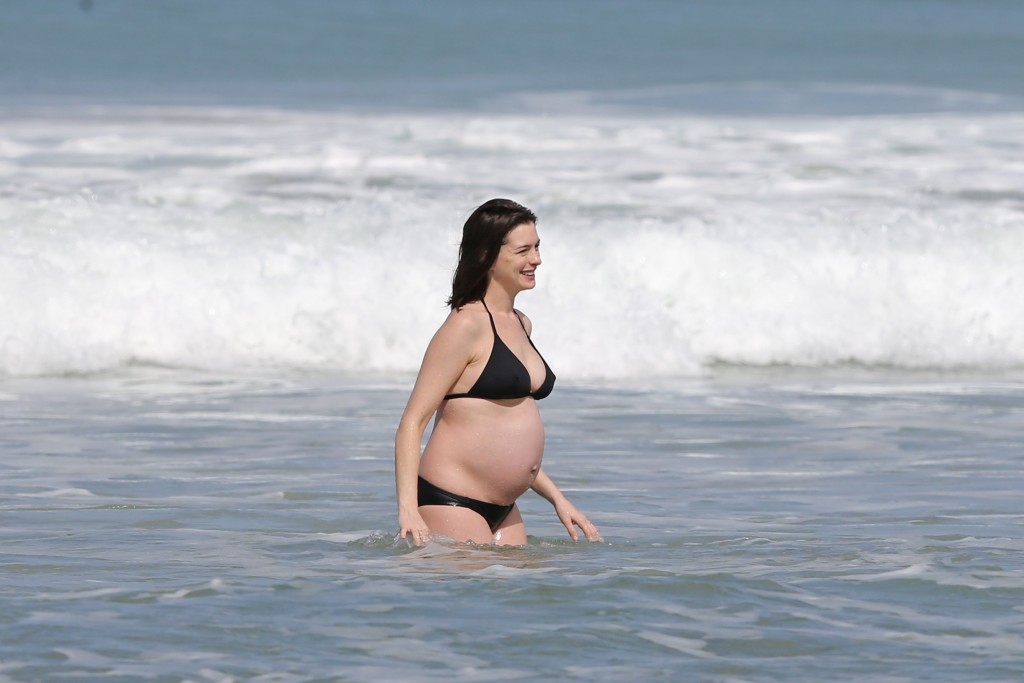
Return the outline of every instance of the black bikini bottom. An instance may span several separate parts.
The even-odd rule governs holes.
[[[468,508],[483,517],[488,524],[492,533],[498,528],[512,510],[515,504],[503,505],[482,501],[472,498],[451,493],[432,484],[420,476],[418,482],[418,502],[419,506],[432,505],[444,505]]]

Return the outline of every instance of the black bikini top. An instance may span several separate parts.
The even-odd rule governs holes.
[[[485,303],[481,300],[489,317],[494,337],[493,345],[488,361],[479,377],[468,392],[445,395],[445,400],[468,397],[487,399],[513,399],[529,397],[539,400],[548,396],[552,391],[556,377],[527,335],[529,343],[541,358],[545,371],[545,377],[541,386],[535,391],[531,391],[531,379],[526,367],[505,344],[498,334],[493,317]],[[525,326],[519,317],[520,323],[525,331]]]

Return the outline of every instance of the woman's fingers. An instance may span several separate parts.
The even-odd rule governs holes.
[[[404,540],[409,539],[417,546],[421,546],[429,542],[432,537],[432,532],[427,528],[416,528],[402,527],[399,536]]]
[[[562,521],[568,532],[570,537],[575,541],[579,540],[579,535],[576,530],[577,527],[582,530],[588,541],[599,541],[603,540],[597,527],[582,513],[570,505],[567,509],[558,511],[560,520]]]
[[[596,526],[585,517],[583,517],[582,522],[579,526],[583,531],[588,541],[594,542],[595,541],[603,541],[599,531]]]
[[[431,533],[427,525],[417,511],[416,513],[399,513],[400,538],[405,539],[411,536],[411,540],[415,545],[419,546],[423,545],[431,540]]]
[[[592,542],[602,540],[598,528],[584,515],[578,512],[573,518],[573,522],[582,530],[587,540]],[[572,534],[574,540],[577,540],[578,535]]]

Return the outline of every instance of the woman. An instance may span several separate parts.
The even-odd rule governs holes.
[[[465,224],[449,305],[452,310],[429,344],[395,438],[395,462],[400,534],[421,545],[436,533],[462,542],[526,545],[526,529],[515,500],[530,487],[550,502],[574,541],[578,539],[577,525],[589,541],[601,538],[595,526],[570,503],[541,468],[544,443],[543,426],[536,402],[549,394],[556,378],[530,340],[531,322],[513,307],[517,293],[535,287],[535,270],[541,264],[535,214],[508,199],[491,199],[474,211]],[[432,415],[436,421],[421,458],[419,445]]]

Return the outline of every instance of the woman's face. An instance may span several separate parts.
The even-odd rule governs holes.
[[[522,223],[509,232],[489,272],[491,281],[500,285],[513,294],[535,287],[535,270],[542,262],[540,255],[540,242],[535,223]]]

